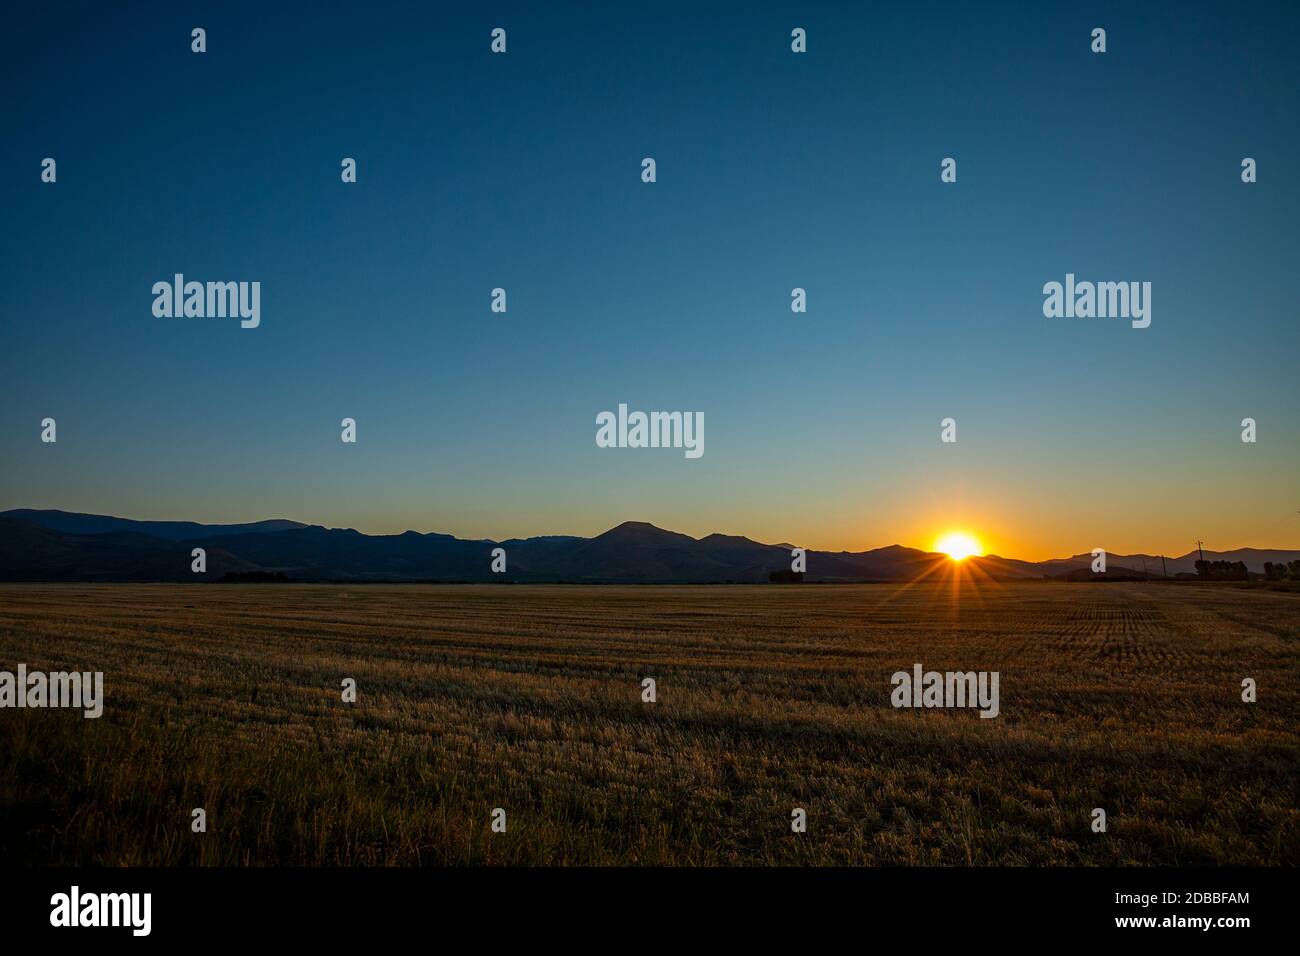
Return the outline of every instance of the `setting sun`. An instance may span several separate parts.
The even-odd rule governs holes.
[[[970,556],[978,556],[983,551],[977,539],[964,532],[949,532],[940,537],[935,546],[935,550],[948,554],[954,561],[960,561]]]

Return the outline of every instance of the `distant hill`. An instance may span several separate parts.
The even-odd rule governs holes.
[[[245,571],[254,569],[247,561],[219,548],[208,550],[206,575],[191,573],[191,545],[136,533],[113,533],[90,535],[74,535],[0,515],[0,581],[30,580],[41,581],[127,581],[216,580],[229,571]]]
[[[760,583],[791,567],[790,545],[761,543],[739,535],[714,534],[698,539],[642,522],[628,521],[595,537],[544,536],[498,542],[411,531],[393,535],[367,535],[352,529],[331,529],[282,519],[220,526],[178,521],[153,522],[59,511],[20,509],[0,513],[0,581],[185,581],[204,580],[397,581],[635,583]],[[895,582],[944,577],[950,567],[947,555],[894,545],[861,552],[807,552],[806,582]],[[1036,579],[1093,580],[1091,553],[1034,563],[993,555],[967,559],[966,565],[976,577],[998,580]],[[1159,556],[1108,555],[1108,580],[1143,576],[1142,560],[1150,577],[1160,577]],[[1300,551],[1243,550],[1205,553],[1208,560],[1244,560],[1251,571],[1262,572],[1264,561],[1280,562],[1300,559]],[[1197,553],[1167,559],[1169,576],[1193,571]],[[197,546],[207,551],[207,574],[191,574],[191,550]],[[492,549],[506,549],[507,573],[491,573]]]
[[[142,534],[166,540],[179,541],[224,534],[267,533],[305,527],[301,523],[280,519],[233,525],[206,525],[185,521],[143,521],[98,515],[49,510],[16,509],[0,513],[0,517],[30,521],[47,528],[72,534],[87,535],[104,534],[117,532]]]
[[[1218,560],[1243,561],[1250,572],[1263,573],[1265,562],[1280,563],[1298,559],[1300,551],[1243,548],[1224,552],[1204,550],[1205,559],[1211,561]],[[1139,576],[1162,577],[1162,556],[1145,554],[1113,554],[1106,555],[1108,571],[1112,565],[1122,566]],[[1054,559],[1037,564],[1049,575],[1085,568],[1090,571],[1093,558],[1090,552],[1063,559]],[[1179,573],[1195,573],[1195,563],[1201,556],[1196,550],[1180,556],[1166,556],[1163,561],[1169,578]]]

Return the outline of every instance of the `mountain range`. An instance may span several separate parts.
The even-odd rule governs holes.
[[[410,531],[394,535],[369,535],[350,529],[333,529],[280,519],[241,524],[210,525],[180,521],[144,521],[50,510],[15,509],[0,513],[0,581],[192,581],[285,576],[299,581],[665,583],[749,583],[770,581],[772,573],[790,571],[791,544],[764,544],[741,536],[713,534],[698,539],[643,522],[627,521],[595,537],[547,536],[499,541],[459,539],[451,535]],[[861,552],[807,551],[805,580],[813,582],[892,582],[917,580],[941,569],[947,555],[895,545]],[[1092,554],[1035,562],[990,555],[965,559],[972,571],[994,579],[1091,578]],[[1198,554],[1163,559],[1157,555],[1107,555],[1107,578],[1192,574]],[[1239,549],[1225,552],[1204,551],[1207,560],[1244,561],[1251,572],[1261,573],[1264,563],[1300,560],[1300,550]],[[506,551],[506,573],[492,573],[492,551],[498,547]],[[195,547],[206,551],[206,572],[198,575],[190,569]]]

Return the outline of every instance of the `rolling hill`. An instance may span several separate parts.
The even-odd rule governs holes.
[[[460,539],[446,534],[409,531],[394,535],[372,535],[279,519],[232,525],[209,525],[180,521],[144,521],[59,511],[18,509],[0,513],[0,581],[170,581],[219,580],[229,573],[276,572],[301,581],[397,581],[633,583],[767,583],[772,572],[790,570],[790,546],[759,543],[741,535],[712,534],[699,539],[632,520],[591,538],[552,536],[496,541]],[[808,551],[806,580],[814,582],[907,582],[944,572],[948,558],[942,554],[894,545],[861,552]],[[997,580],[1091,579],[1091,553],[1035,563],[991,555],[966,560],[973,573]],[[1265,561],[1296,561],[1300,551],[1242,549],[1228,552],[1205,552],[1208,559],[1244,560],[1252,571],[1261,572]],[[1153,577],[1161,575],[1158,555],[1107,555],[1112,577],[1142,576],[1143,561]],[[1166,559],[1169,576],[1193,569],[1196,553]],[[205,549],[208,572],[198,576],[191,571],[192,549]],[[507,570],[503,575],[491,572],[492,550],[500,547],[506,550]]]

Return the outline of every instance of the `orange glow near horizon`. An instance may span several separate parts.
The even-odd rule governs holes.
[[[970,556],[978,556],[984,553],[979,541],[972,535],[963,531],[949,531],[940,536],[934,546],[934,550],[948,554],[953,560],[959,562]]]

